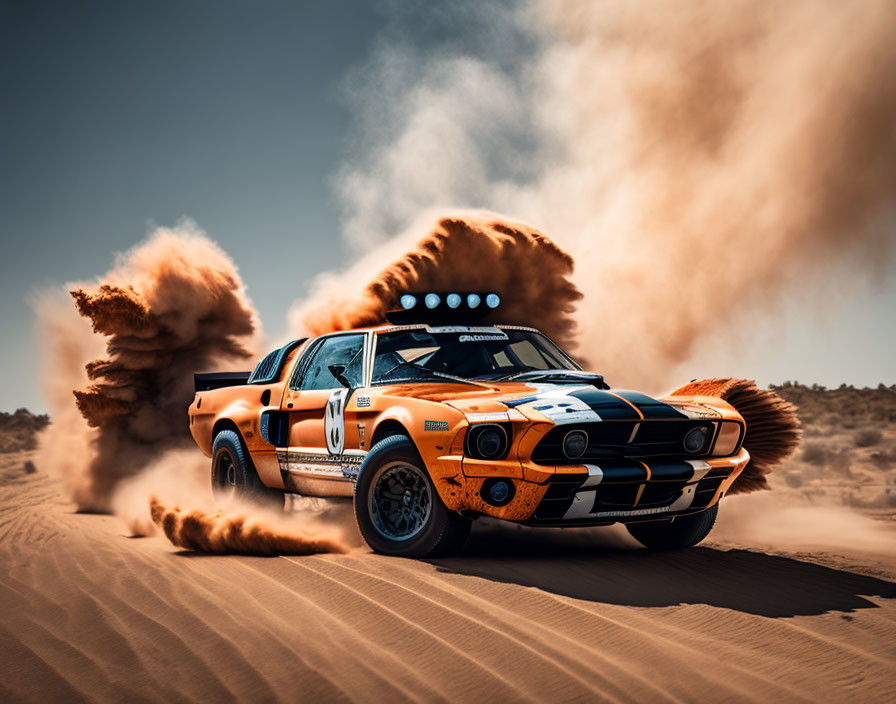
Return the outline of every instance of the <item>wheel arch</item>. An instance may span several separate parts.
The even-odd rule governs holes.
[[[211,435],[212,437],[212,444],[219,433],[224,430],[233,430],[238,436],[243,444],[245,450],[245,441],[237,424],[231,418],[218,418],[213,426]]]
[[[410,433],[402,422],[394,418],[386,418],[378,423],[370,440],[370,448],[374,447],[380,441],[392,435],[400,435],[406,437],[409,441],[416,446]]]

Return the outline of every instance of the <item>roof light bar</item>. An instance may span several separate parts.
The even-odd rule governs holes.
[[[398,301],[400,308],[387,314],[387,319],[395,324],[419,323],[434,324],[438,323],[449,324],[469,324],[488,315],[500,305],[501,300],[499,294],[492,292],[439,292],[431,291],[399,294]]]

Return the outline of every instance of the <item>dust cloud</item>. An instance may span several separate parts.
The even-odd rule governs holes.
[[[398,307],[398,297],[404,292],[449,291],[494,291],[502,297],[502,306],[484,321],[530,325],[538,328],[558,343],[568,347],[574,344],[575,326],[572,316],[581,294],[569,280],[573,270],[573,259],[536,229],[490,213],[459,213],[439,218],[424,236],[402,253],[391,251],[377,255],[380,261],[367,259],[344,276],[320,281],[319,294],[291,311],[293,333],[297,336],[322,334],[331,331],[385,323],[385,313]],[[346,281],[365,282],[361,289],[346,287]],[[391,256],[392,262],[381,261]]]
[[[893,199],[896,186],[896,45],[892,40],[896,4],[884,0],[844,3],[735,1],[723,3],[609,0],[548,0],[522,3],[505,15],[484,9],[469,21],[470,33],[488,25],[488,37],[508,41],[522,28],[529,41],[508,60],[505,46],[483,40],[475,56],[450,48],[413,45],[413,38],[383,46],[350,94],[361,116],[361,145],[339,178],[349,244],[355,249],[387,242],[426,207],[489,207],[535,224],[577,261],[572,281],[585,296],[575,315],[583,354],[614,384],[658,390],[675,385],[674,372],[710,338],[727,342],[719,347],[736,370],[739,343],[756,330],[751,321],[775,316],[781,300],[802,300],[807,309],[838,301],[839,288],[892,272],[895,233]],[[346,277],[348,289],[363,285]]]
[[[44,346],[51,357],[67,361],[54,369],[50,400],[53,426],[42,438],[42,464],[59,466],[70,495],[81,511],[110,511],[115,489],[122,480],[134,476],[168,450],[191,445],[186,410],[193,397],[193,371],[252,367],[254,333],[257,329],[256,315],[245,295],[243,284],[231,259],[190,222],[173,229],[160,228],[146,242],[120,257],[115,267],[95,284],[77,286],[71,293],[78,311],[92,326],[79,325],[57,299],[47,299],[39,309],[42,330],[51,335]],[[105,356],[99,359],[84,358],[101,337],[105,337]],[[72,412],[72,392],[79,413]]]
[[[768,489],[767,475],[778,465],[793,453],[799,445],[801,434],[801,427],[796,407],[771,390],[758,388],[754,381],[740,379],[712,379],[692,382],[674,391],[671,395],[696,396],[711,396],[721,398],[733,406],[744,419],[746,428],[742,446],[750,453],[750,460],[740,475],[736,478],[729,491],[729,495]]]
[[[274,514],[267,515],[258,507],[254,506],[247,510],[230,512],[219,510],[212,512],[194,508],[188,509],[166,505],[153,495],[149,501],[152,519],[174,545],[189,550],[208,553],[239,554],[268,556],[281,555],[307,555],[321,553],[345,553],[349,548],[337,531],[330,527],[299,524],[297,518]]]

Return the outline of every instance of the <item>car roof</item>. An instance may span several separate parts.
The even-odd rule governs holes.
[[[432,325],[424,323],[420,323],[401,325],[386,324],[381,325],[336,331],[318,336],[322,337],[335,334],[372,332],[378,333],[384,333],[408,330],[439,330],[463,332],[486,328],[492,328],[518,330],[523,330],[543,334],[538,329],[526,326],[506,324],[474,324],[470,325],[460,324],[438,324]]]

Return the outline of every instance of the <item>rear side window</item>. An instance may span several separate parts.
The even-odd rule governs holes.
[[[324,339],[317,347],[296,388],[303,390],[335,389],[341,387],[327,368],[331,365],[342,365],[346,368],[344,374],[353,387],[360,386],[363,380],[363,354],[365,337],[364,333],[354,335],[339,335]]]

